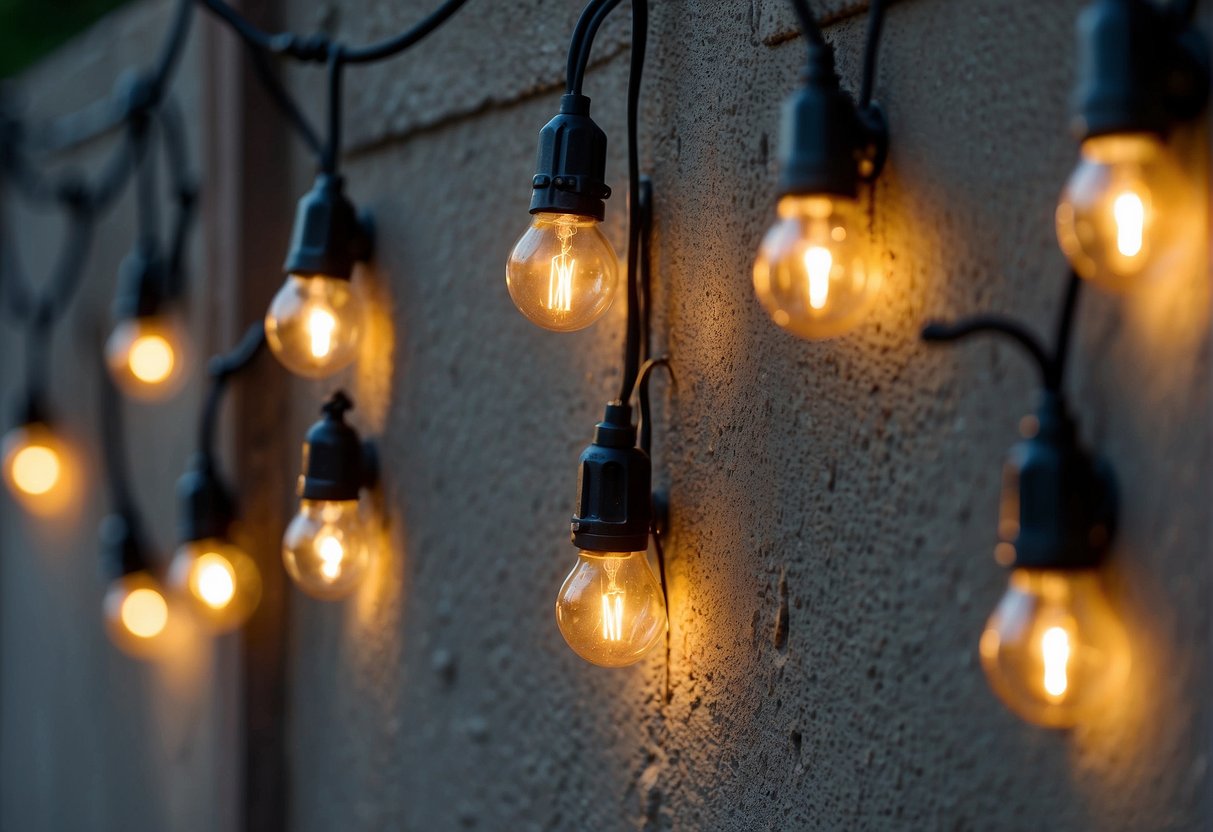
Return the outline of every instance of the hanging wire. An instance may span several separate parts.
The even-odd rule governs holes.
[[[251,364],[263,351],[266,345],[264,324],[259,321],[249,327],[240,341],[230,352],[214,356],[208,364],[210,384],[199,426],[198,444],[199,452],[207,459],[213,458],[214,439],[217,431],[218,412],[229,380]]]
[[[809,5],[808,0],[791,0],[791,4],[797,16],[802,35],[804,36],[810,53],[829,48],[821,29]]]
[[[868,26],[863,64],[863,71],[858,106],[861,110],[866,109],[871,103],[873,88],[875,80],[880,39],[883,25],[885,6],[885,0],[869,0]]]

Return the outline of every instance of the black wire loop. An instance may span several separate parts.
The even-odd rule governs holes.
[[[215,435],[217,431],[218,413],[229,380],[252,364],[262,353],[266,345],[264,323],[257,321],[248,328],[236,346],[230,352],[213,356],[208,363],[210,383],[199,426],[198,449],[203,458],[212,459]]]

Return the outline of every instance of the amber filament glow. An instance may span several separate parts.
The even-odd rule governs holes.
[[[260,572],[252,558],[241,548],[225,540],[212,538],[186,542],[178,550],[168,572],[168,585],[189,605],[196,618],[212,633],[223,633],[239,627],[247,620],[259,603],[262,589]]]
[[[981,661],[992,688],[1014,713],[1031,722],[1050,727],[1069,727],[1096,715],[1122,688],[1130,666],[1128,645],[1122,628],[1103,591],[1097,571],[1089,569],[1059,570],[1017,569],[1012,572],[1009,588],[988,623],[980,641]]]
[[[556,614],[560,632],[572,649],[585,660],[598,665],[612,667],[624,666],[638,661],[660,642],[666,630],[666,612],[661,587],[649,565],[646,552],[600,553],[581,551],[577,565],[564,582],[557,599]]]
[[[865,237],[859,232],[864,222],[857,200],[822,196],[793,196],[783,196],[778,205],[778,218],[763,239],[754,267],[753,279],[756,296],[776,324],[804,338],[815,339],[835,337],[852,329],[863,319],[879,288],[879,280],[870,265]]]
[[[293,373],[305,377],[320,378],[332,375],[356,360],[363,326],[362,303],[350,280],[332,277],[290,275],[273,299],[265,319],[267,341],[278,360]]]
[[[1193,265],[1204,238],[1202,223],[1203,206],[1190,178],[1178,166],[1159,137],[1146,134],[1110,134],[1089,138],[1083,142],[1080,160],[1063,190],[1056,212],[1056,232],[1061,247],[1078,274],[1112,291],[1130,290]]]
[[[173,316],[155,315],[134,318],[121,322],[114,330],[106,344],[106,357],[112,376],[125,393],[136,398],[155,400],[166,398],[179,390],[185,379],[185,337],[178,322]]]
[[[283,539],[283,558],[287,571],[303,591],[322,600],[338,599],[353,591],[367,571],[370,561],[370,534],[360,514],[357,500],[340,501],[302,500],[299,512],[289,524]]]
[[[167,623],[168,615],[167,603],[159,592],[149,588],[140,588],[130,592],[122,602],[120,613],[122,624],[134,636],[145,639],[151,638],[161,633]]]
[[[60,513],[70,505],[76,490],[73,486],[74,465],[68,445],[46,424],[32,423],[15,428],[4,436],[2,444],[4,480],[10,492],[27,510],[36,514],[47,515]]]
[[[610,307],[616,286],[618,267],[615,252],[594,219],[572,215],[539,213],[515,245],[507,262],[506,283],[512,299],[519,310],[534,323],[544,328],[557,331],[573,331],[590,325]]]
[[[104,602],[104,612],[108,634],[115,645],[124,652],[136,658],[150,658],[159,654],[167,644],[166,636],[172,621],[172,611],[160,584],[145,571],[136,571],[122,576],[110,583]]]

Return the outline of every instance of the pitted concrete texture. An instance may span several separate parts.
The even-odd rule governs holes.
[[[556,109],[566,40],[578,4],[512,3],[474,11],[396,65],[366,76],[364,102],[413,100],[408,123],[356,103],[359,136],[376,137],[349,162],[351,190],[375,209],[382,228],[377,291],[390,300],[395,342],[390,386],[361,391],[383,423],[391,554],[378,577],[346,609],[304,604],[296,619],[293,686],[294,824],[301,829],[483,829],[487,830],[1194,829],[1208,825],[1209,449],[1207,273],[1197,269],[1140,304],[1087,293],[1081,307],[1070,387],[1085,436],[1114,461],[1125,488],[1125,518],[1110,585],[1136,649],[1134,680],[1103,724],[1055,734],[1021,724],[988,691],[976,658],[977,637],[1007,578],[991,559],[1002,457],[1033,404],[1034,374],[1017,353],[989,342],[931,350],[916,338],[926,318],[997,309],[1049,331],[1066,276],[1052,231],[1052,208],[1077,152],[1066,130],[1077,3],[901,1],[889,9],[876,89],[892,123],[891,159],[875,191],[874,224],[887,284],[868,324],[843,340],[806,344],[773,327],[754,298],[749,275],[758,239],[772,220],[779,105],[795,83],[803,51],[785,2],[686,2],[654,4],[640,153],[656,185],[656,344],[671,355],[676,383],[662,387],[654,476],[671,495],[669,699],[664,650],[632,670],[588,667],[565,648],[552,621],[553,596],[575,555],[566,538],[577,456],[617,379],[622,308],[580,335],[536,331],[513,310],[502,282],[502,259],[523,227],[536,131]],[[627,26],[618,20],[585,87],[611,143],[611,182],[622,195]],[[858,3],[825,8],[844,80],[856,88],[866,26]],[[342,21],[415,18],[423,4],[364,2],[341,8]],[[608,233],[622,251],[623,199],[609,203]],[[1204,138],[1187,137],[1199,160]]]

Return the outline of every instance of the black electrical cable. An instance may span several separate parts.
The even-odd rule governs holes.
[[[1052,366],[1055,387],[1058,391],[1062,390],[1072,336],[1073,327],[1082,281],[1077,273],[1071,268],[1068,278],[1062,307],[1058,319]]]
[[[862,110],[870,106],[875,78],[879,45],[883,24],[885,5],[885,0],[869,0],[868,26],[863,65],[863,72],[858,107]]]
[[[810,53],[819,49],[829,49],[821,29],[809,5],[808,0],[791,0],[791,4],[797,16],[801,31],[806,40]]]
[[[222,0],[200,0],[208,10],[215,14],[249,44],[265,51],[302,61],[319,63],[329,61],[329,40],[323,36],[301,37],[289,32],[270,33],[262,30]],[[433,12],[409,29],[398,35],[378,43],[356,48],[343,48],[344,61],[348,63],[369,63],[392,57],[417,43],[436,29],[464,5],[468,0],[448,0]]]
[[[157,193],[156,161],[152,146],[154,138],[152,134],[150,122],[144,122],[135,128],[137,145],[136,194],[136,216],[138,232],[142,246],[157,247],[159,238],[159,215]]]
[[[1037,336],[1016,321],[999,315],[978,315],[950,324],[934,321],[923,328],[921,335],[923,340],[929,342],[948,342],[961,340],[976,334],[994,334],[1003,336],[1019,344],[1030,356],[1038,367],[1043,385],[1050,390],[1057,390],[1053,363]]]
[[[295,101],[290,96],[281,80],[270,63],[269,53],[248,43],[247,49],[253,69],[264,89],[312,153],[319,159],[324,153],[323,143],[318,134]]]
[[[130,481],[121,411],[121,398],[107,369],[101,360],[98,375],[101,386],[101,432],[103,459],[111,502],[115,512],[129,518],[135,515],[135,507],[130,485]],[[98,349],[98,356],[103,355],[103,350]]]
[[[189,233],[193,226],[197,202],[197,187],[193,178],[188,171],[189,166],[186,150],[186,140],[179,110],[171,99],[166,99],[156,112],[161,128],[165,159],[174,194],[176,209],[166,263],[166,297],[171,300],[181,298],[184,292],[185,266],[185,256]]]
[[[581,55],[586,49],[585,43],[587,30],[596,14],[609,0],[591,0],[583,9],[578,19],[571,37],[566,66],[566,93],[574,94],[574,83],[578,73],[578,68],[581,64]]]
[[[199,427],[198,444],[200,453],[207,459],[212,458],[219,409],[229,379],[250,365],[263,351],[266,345],[264,324],[259,321],[249,327],[238,344],[228,353],[214,356],[208,364],[208,372],[211,380]]]
[[[588,17],[584,30],[579,33],[575,30],[573,42],[571,41],[569,68],[566,80],[567,91],[572,94],[581,95],[585,75],[591,55],[593,42],[599,29],[606,18],[619,4],[621,0],[604,0],[600,3],[588,5],[579,19],[578,26]]]
[[[628,91],[627,114],[629,188],[629,237],[627,261],[627,315],[624,360],[619,399],[622,403],[627,403],[637,377],[641,360],[642,340],[640,311],[639,270],[643,223],[640,218],[641,188],[638,141],[639,102],[647,40],[648,6],[647,0],[632,0],[632,44]]]
[[[341,150],[342,104],[342,71],[345,59],[343,48],[338,44],[333,44],[330,48],[327,65],[328,69],[328,136],[321,159],[321,170],[327,174],[336,174]]]

